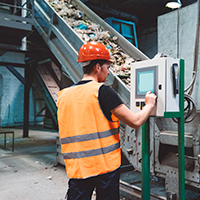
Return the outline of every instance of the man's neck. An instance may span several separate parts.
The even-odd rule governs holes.
[[[92,80],[98,82],[98,79],[96,77],[89,75],[87,75],[85,74],[82,79],[83,81],[86,80]]]

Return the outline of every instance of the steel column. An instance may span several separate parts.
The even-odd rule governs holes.
[[[23,137],[28,137],[29,125],[29,99],[30,91],[35,75],[35,73],[37,69],[38,64],[37,62],[39,61],[35,61],[29,64],[25,67],[25,77],[24,94],[24,111],[23,128]]]
[[[150,151],[149,153],[150,145],[150,141],[149,143],[150,135],[149,137],[150,129],[150,122],[149,117],[146,122],[142,125],[142,199],[145,200],[150,200]]]
[[[28,80],[27,82],[29,75],[28,77],[29,73],[29,67],[26,67],[25,70],[25,80],[26,80],[24,88],[24,112],[23,127],[23,137],[28,137],[29,125],[29,96],[30,88],[28,84]]]
[[[185,200],[185,156],[184,135],[184,60],[180,60],[180,115],[181,113],[178,123],[178,150],[179,168],[179,199],[181,200]]]

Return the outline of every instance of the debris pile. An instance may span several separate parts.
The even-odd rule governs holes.
[[[123,80],[124,83],[130,87],[130,70],[131,66],[130,66],[134,61],[134,59],[132,58],[123,51],[117,43],[117,37],[113,35],[108,31],[104,31],[100,26],[101,25],[96,24],[87,18],[86,15],[79,10],[72,4],[71,5],[71,0],[47,0],[49,3],[55,10],[65,21],[69,26],[73,28],[80,38],[81,38],[86,42],[92,41],[96,41],[104,44],[109,50],[111,54],[111,58],[114,62],[115,63],[111,66],[111,70]]]

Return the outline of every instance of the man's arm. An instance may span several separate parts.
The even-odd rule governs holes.
[[[157,98],[156,95],[152,94],[151,92],[147,92],[145,99],[145,104],[146,104],[140,112],[135,114],[123,104],[122,104],[118,106],[112,110],[111,111],[117,118],[126,124],[135,129],[137,129],[146,121],[155,105],[156,99]]]

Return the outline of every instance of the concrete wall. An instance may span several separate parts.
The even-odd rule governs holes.
[[[138,31],[137,36],[138,34],[138,45],[140,50],[146,55],[150,58],[153,58],[157,53],[158,52],[157,47],[157,28],[156,24],[151,24],[151,25],[147,27],[143,27],[142,30],[143,31]]]
[[[197,22],[197,3],[188,6],[180,9],[181,10],[176,10],[164,15],[158,17],[158,52],[166,54],[172,57],[176,57],[181,58],[185,60],[185,87],[187,87],[191,81],[194,62],[194,53],[195,41]],[[196,104],[198,109],[200,109],[200,63],[198,58],[198,67],[197,76],[192,96]]]
[[[3,127],[14,126],[18,126],[23,124],[23,120],[24,92],[24,86],[7,68],[3,66],[0,66],[0,126]],[[34,122],[34,116],[33,101],[32,92],[30,92],[30,119],[29,117],[30,122]],[[21,74],[24,78],[24,69],[22,68],[14,68]]]

